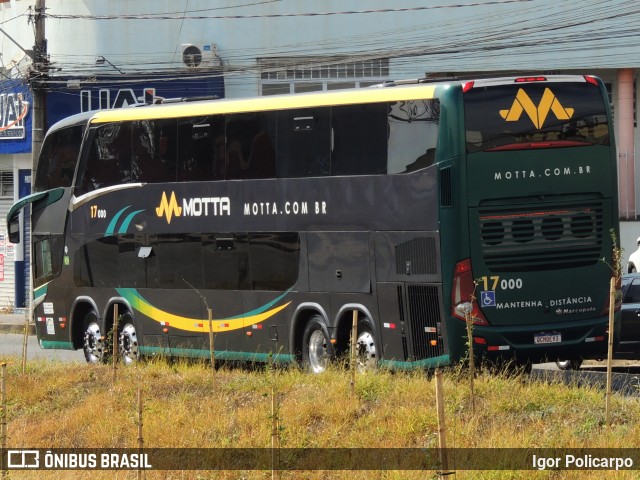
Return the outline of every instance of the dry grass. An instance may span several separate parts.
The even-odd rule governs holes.
[[[423,372],[405,373],[380,372],[358,376],[355,397],[350,396],[349,373],[337,368],[317,377],[292,369],[280,370],[220,368],[213,379],[208,365],[154,361],[131,368],[120,368],[115,385],[109,367],[30,362],[27,373],[21,375],[19,361],[11,358],[7,386],[9,447],[48,448],[137,447],[137,385],[143,385],[145,447],[269,448],[271,440],[271,391],[274,386],[280,400],[281,444],[285,448],[334,447],[386,448],[391,447],[433,448],[438,446],[434,381]],[[612,397],[613,427],[604,428],[604,394],[600,390],[536,382],[524,376],[493,376],[481,373],[476,380],[476,415],[471,415],[467,380],[458,370],[444,372],[449,447],[461,448],[525,447],[530,448],[623,448],[640,445],[640,410],[637,398]],[[455,478],[465,479],[542,478],[636,478],[636,472],[612,473],[577,471],[551,472],[519,471],[459,471]],[[434,478],[434,472],[315,471],[311,472],[282,472],[281,479],[341,479],[414,479]],[[144,474],[145,479],[270,479],[271,471],[218,472],[192,471],[151,471]],[[99,471],[11,472],[10,479],[136,479],[136,472]]]

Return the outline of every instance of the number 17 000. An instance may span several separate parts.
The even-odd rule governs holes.
[[[480,278],[484,291],[494,291],[499,289],[502,290],[510,290],[521,289],[523,286],[523,282],[521,278],[512,279],[502,279],[498,276],[484,276]]]

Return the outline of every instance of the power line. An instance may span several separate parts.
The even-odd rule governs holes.
[[[463,3],[451,5],[439,5],[416,7],[358,10],[326,12],[311,12],[271,14],[237,15],[193,15],[185,16],[181,14],[149,14],[127,15],[69,15],[46,13],[47,18],[63,20],[76,20],[80,19],[85,20],[185,20],[235,19],[277,18],[298,17],[330,16],[339,15],[352,15],[386,13],[410,12],[441,9],[445,9],[499,5],[518,3],[526,3],[536,1],[534,0],[489,0],[491,1]]]

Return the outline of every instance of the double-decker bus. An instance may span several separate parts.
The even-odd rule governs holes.
[[[354,310],[357,314],[357,348],[360,365],[382,364],[398,368],[429,367],[456,361],[467,355],[467,321],[473,321],[472,342],[478,356],[528,361],[602,357],[606,349],[612,233],[617,231],[616,162],[611,117],[602,81],[592,76],[537,76],[428,83],[422,80],[393,82],[374,88],[254,98],[211,100],[92,112],[68,118],[49,129],[38,163],[33,194],[15,204],[7,217],[11,239],[17,242],[19,210],[30,204],[34,291],[34,322],[42,348],[83,349],[88,362],[99,363],[108,357],[107,339],[114,326],[114,305],[118,304],[118,350],[126,363],[153,354],[209,357],[209,329],[215,333],[215,359],[299,362],[318,373],[348,348]]]

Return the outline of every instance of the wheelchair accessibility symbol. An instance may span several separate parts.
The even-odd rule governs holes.
[[[496,305],[495,291],[481,291],[481,306],[484,307],[495,307]]]

